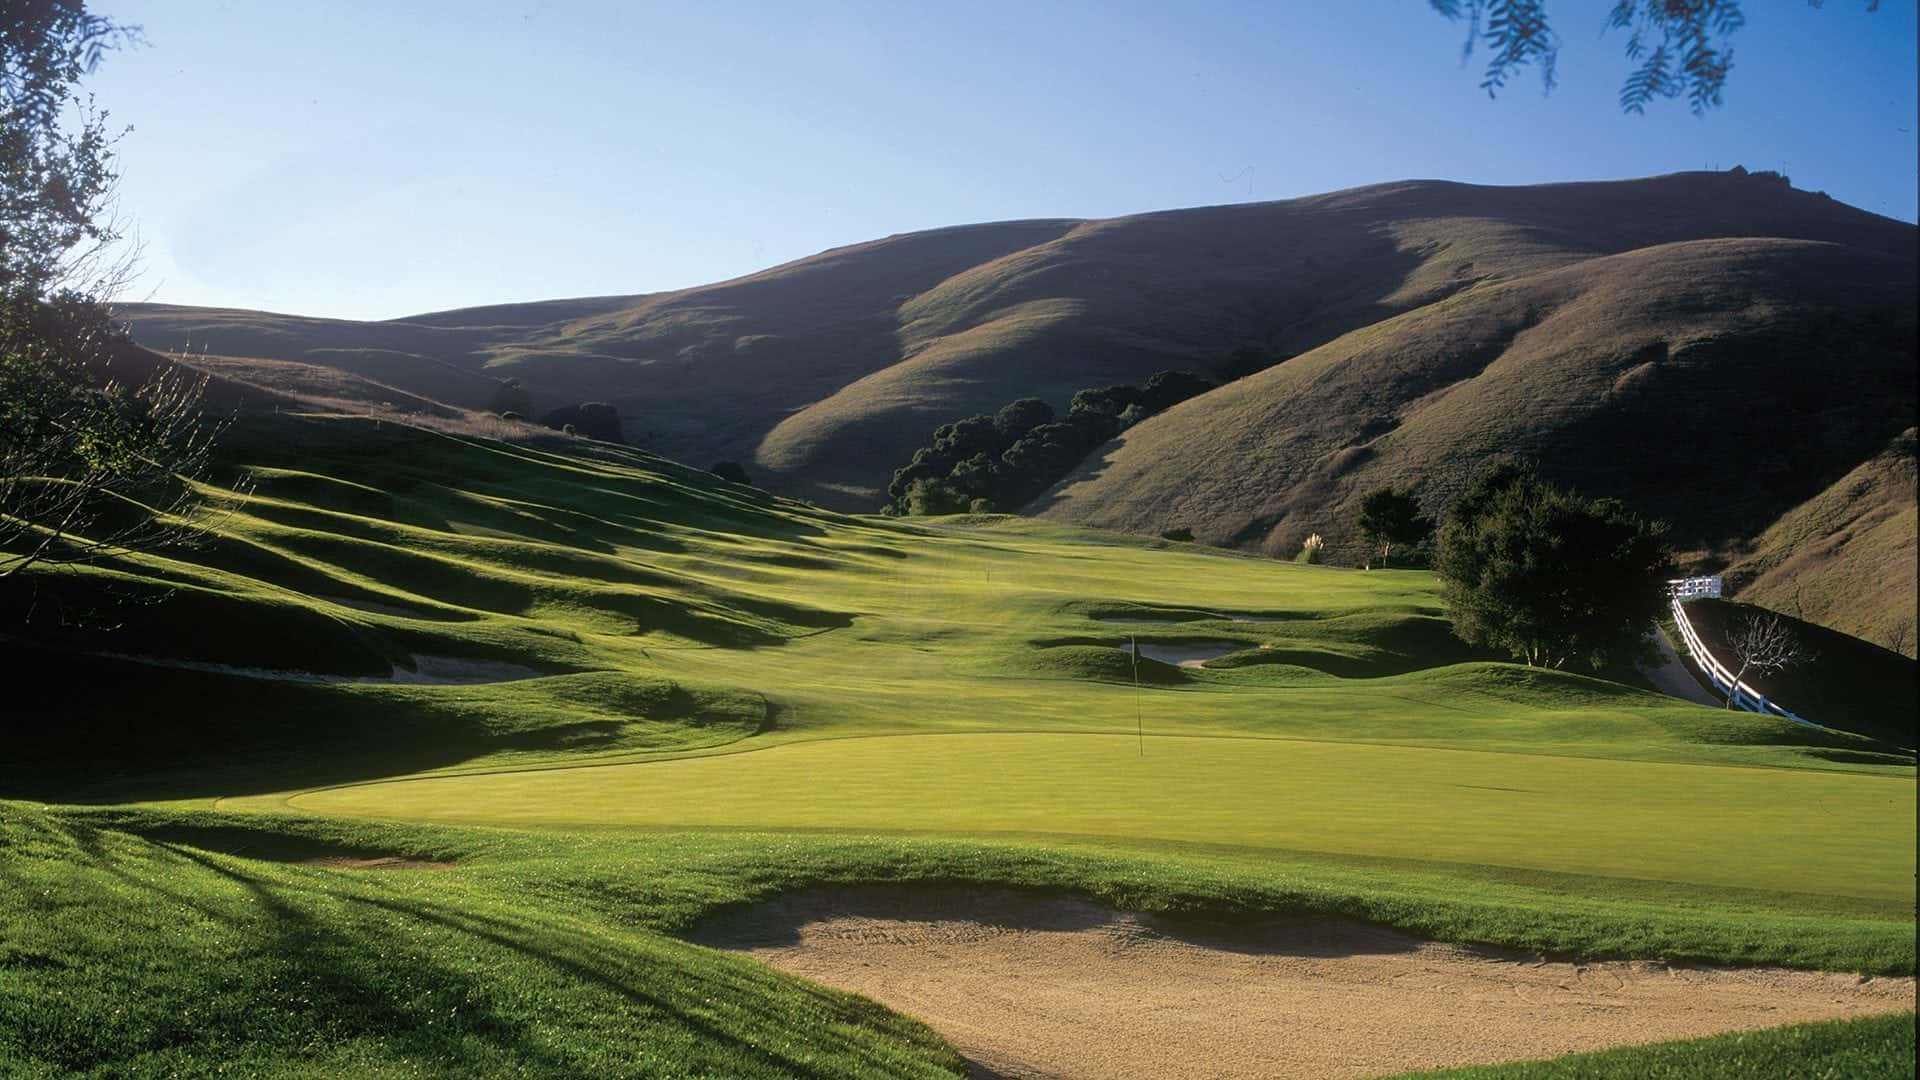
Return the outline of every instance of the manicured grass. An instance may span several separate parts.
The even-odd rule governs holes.
[[[208,546],[46,573],[3,594],[13,679],[62,688],[58,712],[7,714],[0,794],[97,809],[8,807],[0,907],[0,1069],[311,1073],[423,1071],[898,1074],[956,1068],[952,1054],[916,1024],[668,938],[713,909],[815,881],[966,880],[1075,891],[1127,909],[1321,910],[1443,938],[1594,957],[1643,957],[1911,973],[1915,780],[1911,755],[1872,740],[1680,703],[1608,680],[1489,662],[1450,639],[1430,575],[1301,567],[1004,517],[897,523],[783,503],[636,450],[510,446],[355,420],[290,418],[241,425],[227,451],[260,492],[216,521]],[[282,857],[320,841],[347,850],[458,858],[461,869],[355,876],[199,853],[199,848]],[[515,680],[466,686],[313,681],[376,675],[417,656],[507,665]],[[1140,690],[1120,643],[1232,642],[1240,651],[1203,669],[1144,664]],[[226,993],[193,997],[246,956],[279,958]]]
[[[640,764],[393,781],[315,791],[283,801],[300,811],[457,823],[756,827],[771,824],[797,829],[914,831],[951,834],[1036,832],[1382,856],[1761,889],[1795,889],[1885,902],[1892,913],[1913,897],[1914,784],[1893,778],[1271,739],[1217,738],[1031,733],[930,735],[805,742],[762,751]]]

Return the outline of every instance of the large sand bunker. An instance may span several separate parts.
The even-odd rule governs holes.
[[[745,952],[791,973],[870,997],[934,1027],[988,1076],[1361,1077],[1425,1068],[1551,1057],[1582,1051],[1914,1008],[1915,980],[1765,969],[1732,970],[1631,962],[1577,964],[1545,961],[1519,953],[1434,943],[1364,924],[1322,917],[1279,916],[1227,921],[1126,914],[1080,900],[974,887],[877,887],[806,890],[714,918],[695,937],[706,944]]]

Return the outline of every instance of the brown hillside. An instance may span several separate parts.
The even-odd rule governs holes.
[[[1771,525],[1726,573],[1739,598],[1856,636],[1912,658],[1920,641],[1915,608],[1920,512],[1916,505],[1916,431],[1910,427],[1883,451]]]
[[[1099,221],[1029,221],[933,230],[842,248],[735,281],[670,293],[476,308],[374,323],[135,305],[126,309],[140,340],[152,347],[305,361],[343,368],[398,389],[464,407],[485,407],[499,378],[518,377],[533,394],[535,411],[594,399],[614,403],[634,441],[687,460],[742,459],[775,488],[852,509],[873,508],[889,474],[937,424],[1036,392],[1063,408],[1071,392],[1089,384],[1137,380],[1163,367],[1206,367],[1234,345],[1257,344],[1288,355],[1318,347],[1342,335],[1473,287],[1665,242],[1743,236],[1812,239],[1911,259],[1913,228],[1757,177],[1696,173],[1633,181],[1498,188],[1415,180],[1287,201],[1156,213]]]
[[[1323,533],[1336,557],[1358,558],[1353,522],[1361,496],[1385,484],[1413,485],[1435,513],[1495,461],[1525,456],[1587,492],[1617,496],[1675,526],[1671,539],[1682,549],[1718,552],[1759,531],[1882,447],[1914,420],[1914,261],[1831,244],[1769,239],[1698,241],[1650,248],[1493,282],[1358,330],[1267,371],[1184,403],[1128,431],[1035,506],[1063,520],[1134,531],[1189,527],[1199,539],[1291,554],[1309,532]]]

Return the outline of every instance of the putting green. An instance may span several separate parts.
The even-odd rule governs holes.
[[[316,790],[279,799],[231,800],[237,805],[283,804],[314,813],[477,824],[667,826],[1063,834],[1131,841],[1178,841],[1427,860],[1890,900],[1914,897],[1915,786],[1910,780],[1824,772],[1594,759],[1284,739],[1148,736],[1143,749],[1131,736],[1053,733],[921,735],[821,740],[721,756],[566,769],[429,777]]]

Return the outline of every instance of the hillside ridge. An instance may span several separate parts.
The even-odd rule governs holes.
[[[1436,507],[1493,453],[1535,457],[1557,478],[1623,496],[1674,522],[1676,539],[1701,567],[1734,560],[1772,523],[1860,465],[1913,423],[1915,227],[1791,187],[1771,174],[1686,172],[1640,179],[1501,186],[1409,179],[1279,201],[1185,208],[1099,219],[1046,218],[946,227],[849,244],[727,281],[668,292],[481,306],[376,323],[150,305],[124,308],[139,341],[158,348],[194,347],[226,357],[302,361],[458,408],[539,415],[592,400],[612,404],[630,441],[693,464],[739,460],[764,487],[842,510],[876,510],[889,477],[939,425],[1034,395],[1063,413],[1077,389],[1143,381],[1156,370],[1210,371],[1230,350],[1254,349],[1276,366],[1188,401],[1108,444],[1032,509],[1064,520],[1147,533],[1187,527],[1204,540],[1285,555],[1308,531],[1325,533],[1337,558],[1351,556],[1350,506],[1360,485],[1410,481]],[[1743,449],[1698,421],[1715,400],[1735,429],[1779,434]],[[1703,461],[1756,482],[1701,486]]]

